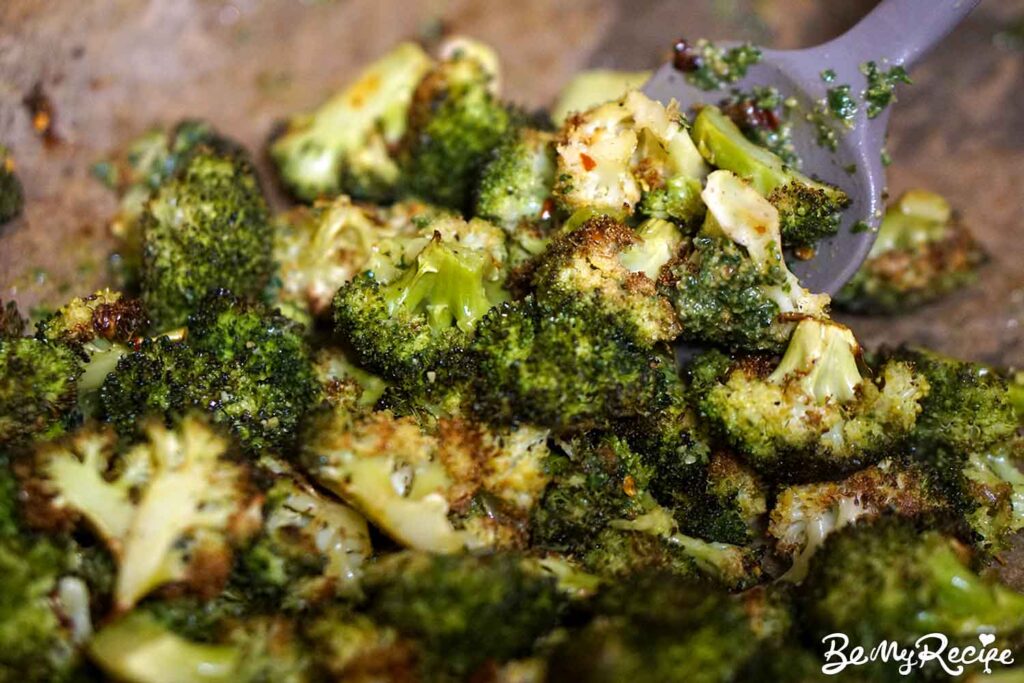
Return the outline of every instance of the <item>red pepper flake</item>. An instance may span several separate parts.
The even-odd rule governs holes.
[[[553,216],[555,208],[553,199],[549,197],[543,201],[539,218],[543,221],[550,220]]]
[[[596,163],[593,158],[588,155],[584,153],[580,153],[580,158],[584,168],[587,171],[591,171],[596,167]]]

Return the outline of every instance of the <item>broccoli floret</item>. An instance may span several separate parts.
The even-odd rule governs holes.
[[[908,458],[887,458],[876,465],[863,469],[842,480],[789,486],[778,492],[770,517],[768,532],[775,542],[776,553],[793,561],[784,579],[797,583],[803,580],[810,560],[830,534],[860,519],[874,519],[884,515],[896,515],[909,518],[927,518],[944,514],[948,508],[948,503],[932,474],[918,463]]]
[[[793,329],[793,320],[803,317],[824,317],[830,298],[825,294],[813,294],[802,287],[783,261],[778,211],[753,188],[730,171],[716,171],[709,175],[702,196],[709,212],[700,233],[693,239],[691,247],[671,267],[671,276],[666,287],[681,319],[684,339],[709,342],[745,350],[777,350],[785,343]]]
[[[544,432],[529,428],[506,432],[491,431],[458,419],[441,419],[426,430],[413,417],[396,417],[388,411],[357,414],[340,405],[313,415],[307,426],[301,456],[302,464],[320,484],[337,494],[390,536],[406,547],[439,553],[454,553],[466,548],[522,545],[516,530],[524,526],[523,518],[547,483],[540,464],[546,452]]]
[[[788,247],[812,247],[823,237],[835,234],[839,228],[842,210],[846,208],[850,201],[848,196],[838,188],[814,181],[785,163],[774,153],[746,139],[737,126],[717,108],[703,107],[695,120],[692,133],[698,150],[710,164],[746,178],[757,192],[768,199],[778,212],[783,244]]]
[[[614,587],[598,599],[595,608],[597,615],[585,628],[566,639],[554,652],[549,665],[548,680],[568,680],[592,682],[636,681],[641,682],[716,682],[733,680],[746,661],[756,653],[763,642],[746,611],[742,599],[682,578],[655,573],[643,575]]]
[[[665,403],[664,358],[641,346],[592,310],[546,309],[530,298],[496,307],[477,326],[471,349],[477,368],[474,380],[474,410],[482,419],[499,424],[537,424],[561,431],[576,431],[655,411]]]
[[[362,408],[373,407],[387,390],[387,383],[381,378],[354,364],[342,349],[335,347],[325,347],[317,350],[314,359],[314,371],[322,387],[325,401],[335,405],[351,405]]]
[[[674,103],[666,107],[637,91],[630,91],[620,99],[575,115],[565,122],[557,148],[556,198],[567,212],[590,208],[612,215],[624,217],[633,214],[637,209],[687,225],[696,225],[704,211],[698,199],[700,181],[707,173],[707,167],[687,132],[685,120]]]
[[[381,243],[397,236],[398,232],[382,223],[379,216],[368,207],[355,204],[343,194],[330,202],[316,203],[312,208],[300,207],[280,217],[277,222],[274,256],[278,266],[277,296],[279,300],[309,311],[314,316],[321,316],[329,311],[331,300],[338,288],[364,269],[373,269],[373,261],[380,253]]]
[[[431,58],[415,43],[402,43],[362,71],[355,81],[329,99],[313,112],[293,117],[282,135],[271,143],[270,153],[283,184],[297,197],[307,201],[344,192],[360,198],[383,200],[394,194],[400,171],[390,151],[401,139],[406,130],[408,109],[418,83],[431,67]]]
[[[8,149],[0,145],[0,227],[20,214],[24,203],[24,191],[20,180],[15,172],[15,163]]]
[[[78,380],[78,411],[86,418],[93,417],[97,411],[97,393],[107,375],[114,370],[119,359],[141,343],[142,337],[149,325],[149,318],[140,300],[125,297],[119,292],[105,289],[83,298],[75,298],[55,313],[38,323],[36,337],[52,344],[63,344],[75,350],[82,367],[82,373]]]
[[[874,378],[863,378],[858,367],[859,346],[849,329],[836,323],[809,319],[800,322],[780,363],[772,370],[766,359],[748,358],[735,363],[715,385],[698,388],[701,414],[714,424],[755,469],[778,480],[807,481],[819,476],[833,476],[872,464],[908,440],[913,430],[929,387],[927,379],[906,362],[890,361],[878,368]],[[714,364],[714,356],[696,363]]]
[[[164,330],[182,324],[198,302],[213,288],[228,288],[240,296],[257,297],[263,293],[273,271],[272,247],[273,231],[265,201],[252,165],[239,154],[223,154],[201,145],[180,163],[175,173],[156,189],[140,219],[143,238],[143,261],[141,274],[142,298],[158,329]]]
[[[832,534],[812,560],[804,588],[804,611],[811,634],[819,637],[838,632],[848,635],[852,645],[871,647],[883,641],[911,644],[919,637],[933,632],[948,636],[952,645],[976,644],[979,634],[991,633],[997,637],[994,647],[1004,647],[1024,634],[1024,597],[1001,585],[986,581],[969,569],[963,557],[963,548],[937,531],[919,531],[912,522],[896,518],[887,518],[871,523],[856,523]]]
[[[512,114],[496,97],[496,75],[490,57],[481,59],[483,52],[493,55],[489,48],[478,49],[470,42],[470,50],[465,46],[451,50],[449,55],[424,76],[414,91],[408,114],[408,126],[400,144],[399,161],[404,189],[414,195],[459,211],[469,209],[473,190],[491,150],[497,146],[514,123]]]
[[[384,624],[394,626],[399,632],[423,643],[429,666],[466,676],[488,661],[501,662],[530,653],[536,640],[551,630],[558,622],[564,601],[552,576],[537,572],[515,555],[503,554],[482,557],[464,556],[435,556],[405,553],[390,557],[377,563],[369,570],[364,583],[369,613]]]
[[[475,214],[500,226],[508,233],[514,261],[522,261],[540,253],[545,247],[558,218],[552,196],[555,173],[555,136],[551,133],[530,128],[517,128],[510,132],[492,153],[492,157],[483,170],[476,193]]]
[[[317,646],[312,651],[315,669],[330,680],[347,681],[419,681],[422,674],[420,667],[421,650],[418,644],[400,635],[393,627],[381,625],[364,614],[357,614],[345,609],[332,609],[318,615],[304,630],[304,635]]]
[[[964,287],[976,279],[978,269],[989,259],[967,228],[958,222],[947,202],[940,195],[924,190],[910,190],[887,208],[873,246],[864,264],[836,297],[836,304],[847,310],[858,312],[893,314],[910,310]]]
[[[557,125],[562,125],[572,114],[589,110],[598,105],[620,98],[629,91],[640,89],[649,79],[653,72],[649,71],[621,71],[602,69],[578,71],[566,86],[562,88],[551,111],[552,118]]]
[[[664,256],[665,246],[671,251],[672,235],[659,239],[648,231],[651,241],[646,241],[626,225],[609,216],[598,216],[588,220],[580,227],[554,241],[535,266],[532,279],[538,304],[548,310],[567,310],[592,309],[596,315],[642,347],[650,347],[659,342],[670,342],[678,336],[680,329],[678,319],[670,301],[659,292],[653,279],[643,272],[632,272],[623,262],[631,262],[655,271],[654,278],[660,269],[655,267]]]
[[[438,229],[406,267],[400,270],[389,280],[378,279],[378,273],[367,271],[340,289],[334,299],[334,316],[337,330],[353,347],[360,362],[386,379],[407,388],[448,387],[449,376],[462,370],[462,356],[480,319],[506,296],[501,289],[503,249],[498,260],[487,246],[493,238],[503,243],[499,229],[477,220],[467,223],[456,220],[458,231],[446,239]]]
[[[366,520],[354,510],[319,492],[283,463],[268,460],[263,463],[275,479],[266,494],[262,512],[263,528],[253,543],[241,553],[233,582],[248,598],[277,610],[299,611],[338,596],[351,595],[356,589],[364,564],[372,552]]]
[[[0,445],[16,445],[38,437],[55,436],[63,431],[66,420],[76,407],[78,380],[82,373],[77,354],[65,344],[52,344],[38,339],[17,337],[0,338]]]
[[[162,585],[175,582],[188,586],[200,594],[216,594],[231,569],[232,551],[259,527],[259,515],[247,468],[234,458],[229,442],[196,417],[186,416],[173,430],[151,422],[146,431],[146,441],[119,453],[113,435],[89,424],[62,440],[37,445],[25,485],[31,496],[29,504],[34,519],[54,524],[83,520],[105,543],[117,561],[118,569],[113,602],[118,612],[130,609],[138,600]]]
[[[188,321],[188,338],[183,342],[162,337],[144,341],[139,350],[121,357],[114,372],[107,376],[100,391],[101,414],[125,435],[133,432],[139,419],[152,414],[163,415],[169,418],[192,409],[208,411],[216,422],[229,426],[247,450],[256,451],[266,447],[287,448],[293,443],[301,416],[319,400],[321,393],[302,331],[289,320],[256,304],[247,303],[226,292],[215,292],[201,302]]]
[[[158,683],[177,680],[182,683],[223,682],[257,683],[270,680],[285,683],[302,683],[308,680],[308,659],[299,643],[292,624],[280,618],[261,618],[221,624],[215,640],[196,640],[179,633],[163,619],[158,610],[148,608],[134,611],[103,627],[89,643],[89,656],[107,675],[129,683]]]
[[[977,449],[956,469],[947,469],[942,477],[958,510],[962,513],[979,546],[985,551],[995,554],[1012,546],[1012,534],[1024,528],[1024,473],[1019,468],[1019,463],[1024,462],[1024,440],[1019,438],[982,449]]]

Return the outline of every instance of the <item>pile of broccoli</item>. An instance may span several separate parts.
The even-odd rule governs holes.
[[[278,180],[297,203],[275,215],[248,152],[204,122],[188,121],[135,141],[121,161],[100,168],[122,198],[113,226],[124,271],[114,287],[73,298],[30,326],[13,305],[0,306],[0,680],[39,681],[565,681],[819,681],[823,636],[840,631],[865,648],[939,631],[961,647],[991,633],[1004,648],[1024,644],[1024,596],[985,570],[1007,558],[1024,527],[1023,381],[1005,372],[911,347],[865,352],[849,328],[830,318],[830,296],[805,289],[786,261],[836,231],[849,200],[842,190],[809,178],[712,105],[692,118],[635,90],[644,74],[595,73],[575,83],[551,116],[527,113],[503,99],[497,55],[478,41],[451,37],[433,55],[412,43],[399,45],[315,111],[293,117],[268,145]],[[950,290],[980,258],[939,199],[917,193],[904,196],[887,214],[875,253],[840,298],[850,308],[890,310]],[[700,43],[698,77],[721,80],[757,59],[741,49],[721,63]],[[680,340],[703,349],[685,362],[674,355]],[[864,681],[892,674],[875,662]]]

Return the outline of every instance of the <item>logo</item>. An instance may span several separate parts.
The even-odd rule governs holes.
[[[991,674],[993,665],[1008,666],[1014,664],[1013,651],[990,646],[995,642],[996,635],[989,633],[979,634],[978,639],[980,645],[950,646],[948,637],[938,633],[927,634],[917,639],[911,648],[897,642],[884,640],[869,650],[861,646],[850,647],[850,637],[841,633],[832,633],[821,639],[827,649],[824,655],[825,662],[820,670],[826,675],[837,675],[849,667],[862,666],[875,661],[896,664],[901,675],[909,675],[915,669],[922,669],[931,662],[940,667],[950,676],[958,676],[964,673],[967,667],[982,665],[984,673]]]

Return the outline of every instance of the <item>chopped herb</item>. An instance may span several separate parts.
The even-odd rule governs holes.
[[[851,233],[861,233],[866,232],[871,230],[870,224],[863,220],[859,220],[851,228]]]
[[[816,142],[819,146],[834,152],[838,149],[838,136],[830,122],[831,118],[826,104],[823,100],[816,103],[812,111],[806,114],[806,119],[811,125],[815,127],[817,133]]]
[[[890,104],[895,100],[895,86],[900,83],[908,84],[912,82],[903,66],[895,66],[887,71],[880,70],[873,60],[860,65],[860,69],[867,79],[867,87],[862,97],[867,104],[867,116],[872,119],[878,116]]]
[[[889,152],[886,147],[883,147],[881,151],[881,162],[886,168],[892,164],[892,158]]]
[[[822,80],[827,83],[830,83],[834,81],[836,77],[835,71],[831,69],[827,69],[822,71],[820,75]]]
[[[711,41],[702,39],[691,45],[684,40],[677,41],[674,50],[674,66],[685,74],[690,83],[704,90],[717,90],[736,82],[745,76],[750,66],[760,62],[762,55],[758,48],[748,43],[726,50],[718,47]]]
[[[849,85],[839,85],[827,90],[827,102],[828,108],[832,116],[843,123],[848,128],[852,127],[852,121],[858,110],[858,106],[856,102],[850,94],[851,88]]]
[[[843,168],[845,172],[850,175],[854,175],[857,171],[857,165],[854,163],[852,163]]]

